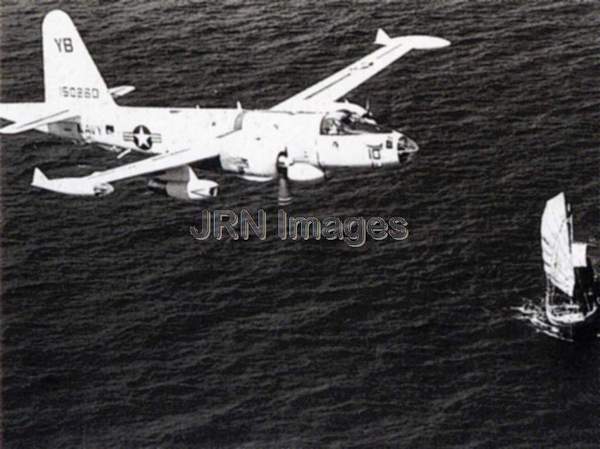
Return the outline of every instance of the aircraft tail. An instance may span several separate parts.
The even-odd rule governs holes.
[[[105,83],[70,17],[65,12],[58,10],[53,10],[45,16],[42,27],[45,96],[45,100],[48,105],[67,106],[87,105],[92,106],[114,104],[113,99]]]

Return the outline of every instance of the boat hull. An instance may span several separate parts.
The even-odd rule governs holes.
[[[600,308],[596,307],[593,313],[586,316],[585,319],[567,324],[559,321],[554,318],[551,313],[546,312],[546,317],[554,330],[564,339],[575,341],[581,341],[595,339],[597,338],[600,331]]]

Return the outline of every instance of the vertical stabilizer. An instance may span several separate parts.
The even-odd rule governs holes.
[[[114,103],[105,83],[72,21],[67,14],[59,10],[53,10],[44,17],[42,28],[45,95],[46,102],[50,104],[73,106],[79,104],[97,105]]]

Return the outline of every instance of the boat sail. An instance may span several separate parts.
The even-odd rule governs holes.
[[[575,279],[574,268],[571,255],[571,217],[567,215],[566,204],[564,193],[561,193],[547,201],[542,217],[541,228],[541,239],[544,268],[548,281],[567,295],[572,298],[575,285]]]

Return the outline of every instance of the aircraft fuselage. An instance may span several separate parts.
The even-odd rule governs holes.
[[[134,107],[108,105],[80,112],[79,122],[60,122],[42,126],[38,130],[65,138],[96,145],[115,152],[132,151],[150,154],[163,154],[204,145],[219,145],[218,136],[232,134],[226,145],[219,149],[221,167],[225,170],[253,180],[269,180],[276,176],[276,167],[273,162],[282,151],[295,162],[304,162],[320,168],[351,167],[377,168],[383,166],[400,165],[402,150],[400,141],[414,143],[397,131],[332,133],[323,131],[323,124],[326,114],[319,112],[290,112],[263,110],[246,110],[231,108],[180,108]],[[410,150],[417,151],[415,145]]]

